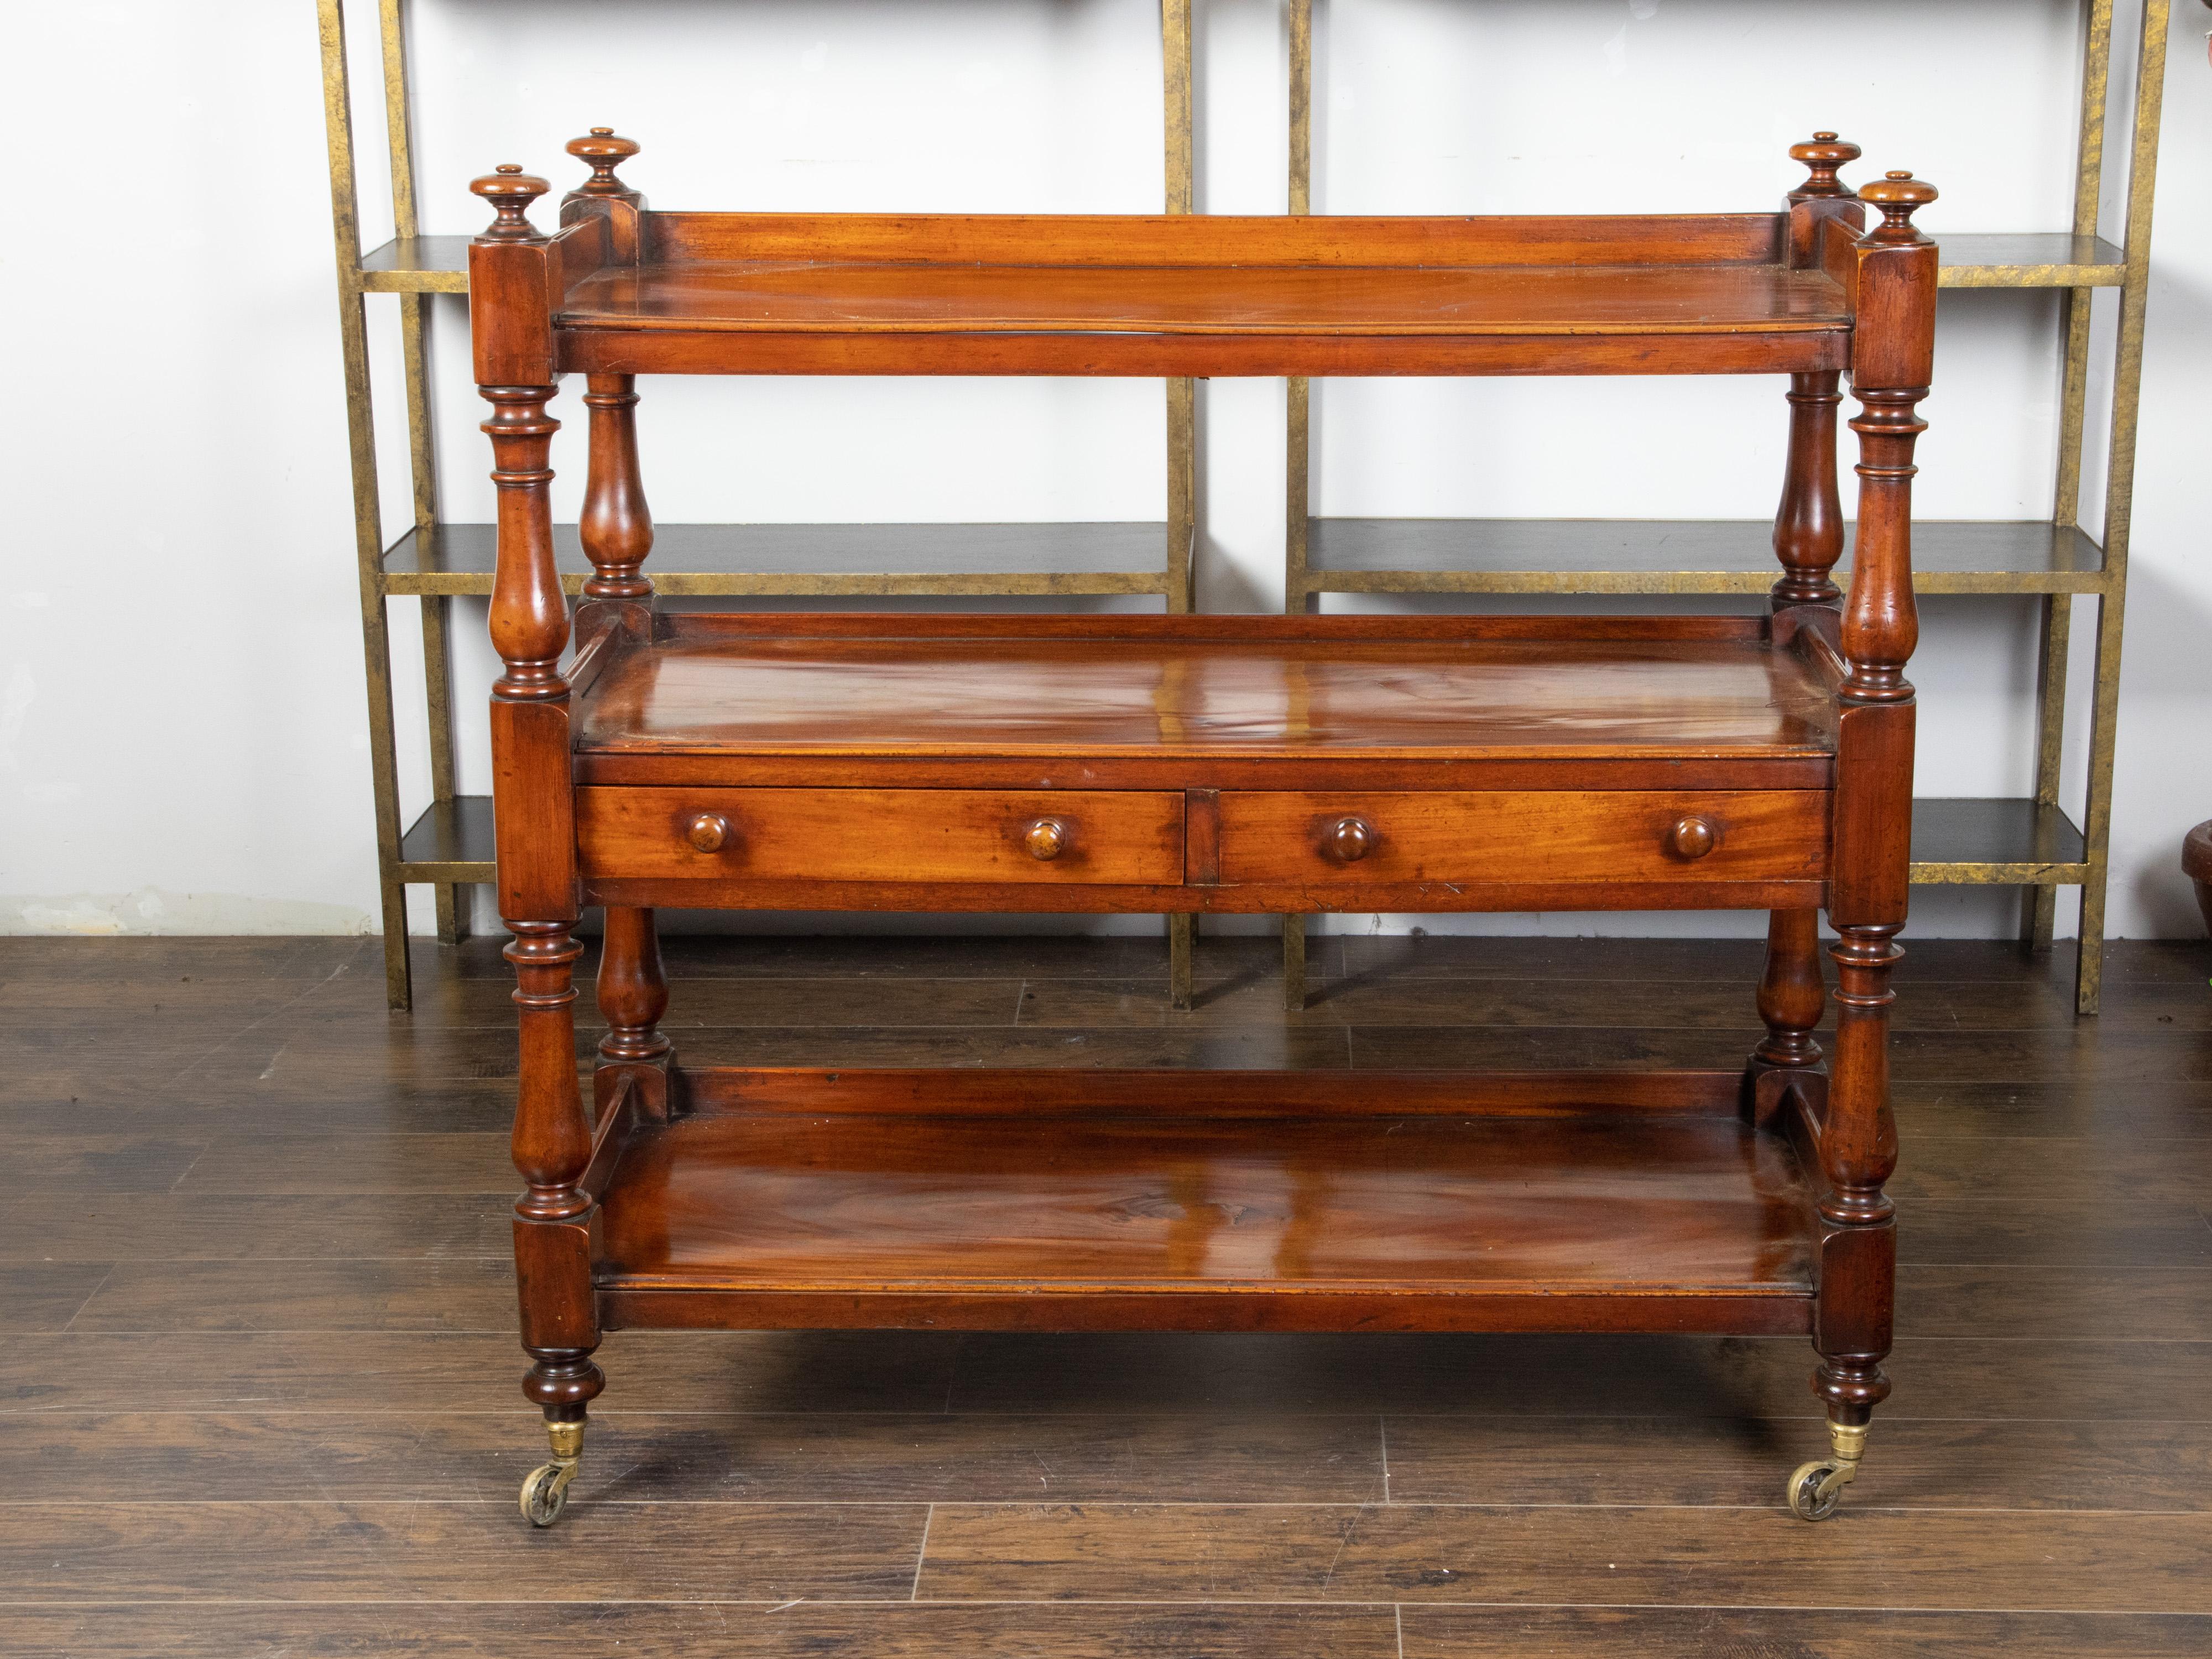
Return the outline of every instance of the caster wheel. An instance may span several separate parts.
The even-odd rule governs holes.
[[[1840,1507],[1844,1482],[1833,1480],[1841,1467],[1834,1460],[1820,1460],[1802,1464],[1790,1476],[1786,1496],[1790,1511],[1802,1521],[1819,1522],[1832,1517]]]
[[[564,1511],[568,1487],[574,1474],[574,1466],[550,1463],[534,1469],[524,1481],[520,1494],[520,1510],[533,1526],[542,1528],[550,1527]]]

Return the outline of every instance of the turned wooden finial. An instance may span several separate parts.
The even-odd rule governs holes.
[[[1810,141],[1791,145],[1789,153],[1791,158],[1808,167],[1810,176],[1793,196],[1796,198],[1849,198],[1853,193],[1838,177],[1838,169],[1860,157],[1862,147],[1848,141],[1840,140],[1834,131],[1817,131]]]
[[[1889,171],[1883,179],[1862,186],[1857,193],[1861,200],[1877,205],[1883,216],[1883,222],[1874,228],[1864,240],[1875,242],[1912,244],[1928,240],[1910,222],[1914,210],[1938,198],[1936,187],[1915,177],[1908,171]]]
[[[616,169],[622,162],[639,153],[641,147],[636,141],[617,136],[610,127],[593,127],[588,136],[570,141],[566,147],[567,153],[586,162],[592,168],[592,176],[571,192],[571,196],[630,198],[637,194],[616,177]]]
[[[548,180],[523,172],[520,164],[501,164],[493,173],[479,177],[471,182],[471,191],[493,204],[497,217],[476,240],[490,242],[543,240],[526,215],[532,203],[551,189]]]

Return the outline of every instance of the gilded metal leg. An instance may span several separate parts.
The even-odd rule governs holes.
[[[1790,1475],[1786,1493],[1790,1509],[1801,1519],[1814,1522],[1831,1517],[1840,1505],[1843,1488],[1856,1479],[1869,1431],[1869,1425],[1848,1425],[1832,1422],[1829,1425],[1832,1449],[1830,1457],[1803,1463]]]
[[[2092,1016],[2100,1006],[2108,864],[2112,782],[2135,474],[2154,187],[2170,9],[2168,0],[2144,0],[2137,65],[2125,224],[2126,276],[2120,295],[2105,502],[2105,586],[2099,598],[2088,788],[2083,829],[2087,872],[2082,886],[2076,993],[2077,1013]]]
[[[581,1416],[572,1419],[549,1419],[546,1425],[552,1460],[532,1471],[522,1484],[519,1503],[523,1515],[537,1528],[550,1527],[563,1512],[568,1492],[580,1465],[586,1421]]]
[[[2082,884],[2078,935],[2076,1006],[2079,1015],[2095,1015],[2100,1010],[2105,939],[2106,892],[2109,872],[2109,842],[2124,597],[2116,586],[2098,599],[2098,628],[2095,653],[2096,677],[2090,720],[2090,757],[2083,829],[2087,872]]]
[[[2073,595],[2046,595],[2042,603],[2038,696],[2039,735],[2035,798],[2039,805],[2056,806],[2060,785]],[[2022,944],[2032,951],[2050,949],[2053,941],[2057,888],[2042,884],[2025,890],[2023,908]]]
[[[438,805],[450,806],[456,795],[448,636],[448,599],[441,596],[424,596],[419,600],[425,665],[433,798]],[[465,884],[441,883],[434,884],[437,935],[441,944],[456,945],[467,936],[471,889]]]

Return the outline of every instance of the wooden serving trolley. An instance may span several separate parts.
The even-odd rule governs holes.
[[[1832,1449],[1789,1478],[1791,1509],[1822,1519],[1857,1472],[1892,1338],[1894,1139],[1885,1058],[1895,937],[1905,921],[1913,738],[1910,479],[1931,357],[1937,250],[1910,222],[1935,190],[1901,173],[1850,193],[1835,171],[1856,149],[1825,138],[1792,149],[1811,173],[1778,214],[1597,218],[1085,217],[653,213],[615,172],[636,145],[603,133],[570,147],[593,168],[547,237],[526,216],[548,185],[509,166],[474,183],[498,216],[471,251],[473,343],[500,490],[492,714],[501,904],[520,988],[516,1251],[529,1396],[545,1411],[555,1455],[524,1485],[530,1520],[554,1521],[577,1468],[602,1332],[625,1327],[1809,1333]],[[654,608],[634,416],[640,374],[1135,375],[1786,374],[1790,429],[1771,616],[1642,618],[677,614]],[[1133,1071],[685,1069],[673,1057],[653,916],[658,907],[1169,913],[1758,908],[1771,913],[1759,1042],[1743,1071],[1376,1074]],[[571,623],[554,561],[547,409],[563,373],[585,376],[591,447],[580,538],[595,568]],[[581,1099],[574,1048],[575,927],[590,905],[605,910],[595,1098]],[[1834,460],[1840,375],[1860,405],[1856,551],[1847,597],[1830,580],[1844,540]],[[1833,1065],[1813,1040],[1825,1006],[1817,915],[1839,934]]]

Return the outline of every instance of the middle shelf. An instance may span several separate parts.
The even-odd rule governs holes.
[[[1163,520],[954,524],[675,524],[657,526],[650,568],[656,592],[669,596],[803,595],[1057,595],[1170,594],[1169,525]],[[489,595],[495,563],[495,528],[489,524],[445,524],[411,529],[387,550],[383,563],[385,592],[392,595]],[[574,596],[591,573],[574,524],[555,526],[556,554],[566,592]]]
[[[657,591],[670,595],[1165,594],[1170,583],[1164,520],[959,524],[685,524],[658,526],[651,568]],[[1310,520],[1305,592],[1765,593],[1778,575],[1769,520],[1333,519]],[[2106,579],[2101,550],[2084,530],[2036,520],[1917,522],[1914,527],[1915,590],[1923,594],[2099,592]],[[486,524],[447,524],[410,529],[386,553],[384,591],[396,596],[489,594],[495,560],[495,527]],[[554,532],[564,588],[574,596],[591,572],[573,524]],[[1849,548],[1836,580],[1848,579]]]
[[[1310,519],[1304,572],[1292,562],[1291,608],[1306,594],[1326,592],[1663,593],[1767,593],[1778,576],[1771,520],[1701,520],[1373,518]],[[2086,531],[2047,521],[1918,521],[1912,527],[1914,587],[1918,593],[2042,594],[2102,592],[2106,574],[2101,550]],[[1846,551],[1834,579],[1847,586],[1853,526],[1846,528]]]

